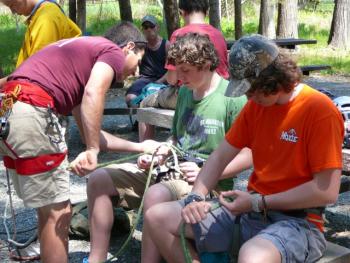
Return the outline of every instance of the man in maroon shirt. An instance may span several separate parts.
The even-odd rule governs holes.
[[[83,37],[63,40],[50,45],[30,57],[13,73],[8,78],[8,82],[1,87],[2,103],[0,112],[2,123],[0,133],[0,154],[4,155],[4,163],[10,174],[17,193],[26,206],[36,208],[38,213],[38,220],[41,257],[43,262],[68,262],[68,231],[71,215],[71,209],[69,199],[69,176],[67,158],[67,147],[58,116],[73,113],[86,146],[86,150],[80,154],[70,165],[71,170],[78,175],[84,175],[96,168],[99,150],[112,150],[142,152],[146,149],[147,143],[133,143],[113,136],[101,130],[101,121],[105,94],[113,81],[121,81],[135,72],[144,52],[146,42],[141,32],[130,23],[124,22],[112,28],[104,37]]]

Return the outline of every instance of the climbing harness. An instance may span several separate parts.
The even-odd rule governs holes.
[[[64,141],[64,131],[61,127],[59,120],[55,115],[49,104],[47,107],[48,110],[49,120],[47,124],[46,130],[46,134],[49,138],[52,143],[58,144]]]
[[[9,132],[9,126],[8,119],[11,113],[13,105],[17,101],[21,88],[18,84],[13,91],[12,89],[12,91],[5,93],[1,93],[0,117],[0,139],[6,140],[7,137]]]

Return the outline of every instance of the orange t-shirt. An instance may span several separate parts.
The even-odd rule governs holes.
[[[243,109],[226,136],[226,140],[232,145],[237,148],[250,147],[253,155],[254,170],[249,180],[248,189],[265,195],[282,192],[300,185],[313,179],[313,174],[326,169],[342,168],[342,154],[341,150],[344,132],[344,124],[340,113],[330,99],[325,95],[301,83],[302,89],[296,98],[286,104],[263,107],[250,100]]]

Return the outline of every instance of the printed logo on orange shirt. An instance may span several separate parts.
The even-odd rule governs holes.
[[[293,128],[288,131],[282,131],[280,139],[288,142],[296,143],[298,141],[298,137],[296,133],[295,128],[294,130]]]

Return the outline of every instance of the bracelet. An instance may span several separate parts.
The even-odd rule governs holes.
[[[191,203],[196,202],[205,201],[205,196],[204,198],[200,195],[196,193],[192,192],[190,192],[184,200],[185,207],[186,206]]]
[[[257,193],[255,193],[251,195],[251,199],[252,211],[259,213],[262,212],[262,209],[259,208],[259,200],[261,197],[261,195]]]

